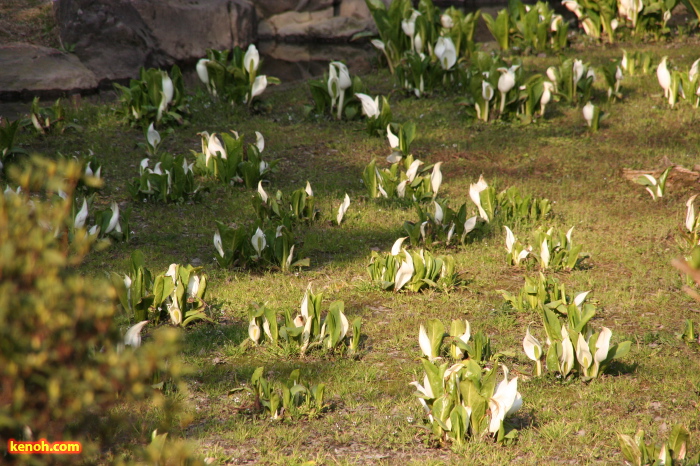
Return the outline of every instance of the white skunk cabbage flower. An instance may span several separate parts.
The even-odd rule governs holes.
[[[397,194],[399,198],[404,198],[405,196],[405,192],[407,184],[408,184],[408,180],[405,180],[398,184],[396,190],[397,190]]]
[[[399,137],[394,134],[391,130],[391,126],[392,125],[388,124],[386,130],[387,134],[387,138],[392,149],[392,153],[387,157],[387,162],[394,164],[402,160],[402,153],[398,150],[400,146],[400,142]]]
[[[470,324],[468,320],[465,320],[465,332],[461,335],[457,337],[461,341],[466,344],[468,343],[471,336]],[[464,355],[464,350],[453,344],[452,348],[454,352],[454,359],[462,359]],[[447,374],[446,375],[447,378]]]
[[[421,55],[422,55],[423,49],[423,41],[421,36],[419,32],[418,34],[415,35],[414,42],[414,48],[416,52],[417,53]]]
[[[390,145],[392,149],[398,149],[400,144],[398,136],[394,135],[392,131],[391,130],[391,126],[389,123],[387,126],[387,137]]]
[[[435,200],[434,202],[435,212],[434,216],[435,220],[438,224],[441,224],[444,217],[443,209],[441,207]]]
[[[268,199],[268,195],[262,186],[262,180],[260,180],[258,184],[257,191],[263,202],[263,203],[267,204]]]
[[[543,353],[542,347],[538,340],[529,332],[529,326],[526,331],[526,335],[523,341],[523,347],[526,354],[528,358],[536,362],[540,360]]]
[[[213,239],[214,245],[217,251],[222,258],[224,257],[224,251],[222,247],[222,240],[219,231],[216,231]]]
[[[332,99],[332,106],[334,106],[336,99],[338,99],[337,116],[338,121],[342,118],[342,112],[344,105],[345,91],[352,86],[352,83],[347,66],[343,63],[338,61],[332,61],[329,66],[329,82],[328,80],[329,93]]]
[[[578,18],[580,18],[582,14],[581,10],[581,6],[574,0],[563,0],[562,3],[568,10],[574,13],[577,17]]]
[[[374,39],[370,41],[372,45],[379,50],[384,51],[386,50],[386,47],[384,42],[378,39]]]
[[[253,83],[251,91],[252,97],[253,98],[262,94],[266,88],[268,84],[267,78],[264,74],[256,77]]]
[[[293,258],[294,256],[294,251],[295,245],[292,245],[292,246],[289,251],[288,255],[285,262],[286,266],[287,270],[288,269],[291,267]]]
[[[695,232],[696,223],[696,219],[695,208],[694,203],[695,199],[698,195],[697,194],[690,197],[686,203],[687,209],[685,222],[685,226],[687,230],[691,233]]]
[[[497,71],[501,72],[497,85],[498,89],[501,94],[500,112],[503,113],[505,106],[505,102],[507,93],[515,86],[515,70],[517,69],[517,65],[514,67],[508,68],[502,67],[497,69]]]
[[[340,90],[344,91],[345,90],[352,86],[352,81],[350,77],[348,68],[343,62],[335,61],[330,64],[337,68],[338,83]]]
[[[258,326],[256,322],[254,317],[250,322],[249,324],[248,331],[249,338],[256,344],[258,344],[261,336],[261,331],[259,325]]]
[[[306,321],[305,317],[301,315],[297,315],[293,321],[295,327],[304,327]]]
[[[504,380],[500,382],[497,386],[493,396],[489,400],[489,406],[491,413],[491,418],[489,426],[489,432],[494,433],[498,432],[504,419],[509,415],[517,411],[522,405],[522,398],[520,394],[517,390],[517,376],[508,382],[507,374],[507,370],[504,365]]]
[[[421,350],[426,357],[431,361],[437,359],[438,355],[433,352],[433,347],[429,338],[426,331],[425,327],[421,323],[419,330],[419,343]]]
[[[462,235],[462,240],[463,242],[467,234],[474,230],[477,220],[477,216],[474,216],[467,219],[464,224],[464,231]]]
[[[479,211],[479,216],[489,223],[489,218],[487,214],[481,205],[480,193],[489,187],[481,174],[481,176],[476,184],[470,184],[469,193],[470,199],[474,202],[477,207]]]
[[[210,156],[218,156],[223,159],[227,159],[227,154],[226,150],[220,140],[216,135],[216,133],[212,133],[212,134],[208,136],[206,151],[205,155],[207,155],[206,160],[207,164]]]
[[[688,75],[689,81],[694,81],[700,71],[700,59],[697,59],[691,66]]]
[[[174,263],[173,263],[171,264],[170,264],[169,268],[165,275],[167,277],[171,277],[173,284],[177,283],[178,276],[177,272],[178,268],[178,264]]]
[[[86,200],[85,198],[81,208],[77,214],[74,220],[74,229],[84,228],[87,218],[88,214],[88,209]]]
[[[482,96],[485,101],[488,102],[493,98],[494,94],[494,90],[490,83],[486,81],[482,81]]]
[[[148,128],[147,133],[147,139],[148,143],[151,147],[155,148],[160,144],[161,140],[160,134],[159,133],[154,127],[154,123],[151,123]]]
[[[563,16],[558,14],[553,14],[552,17],[550,24],[550,31],[555,32],[559,30],[559,26],[562,24],[563,20]]]
[[[542,264],[542,268],[545,269],[549,267],[550,255],[549,247],[548,244],[547,239],[544,239],[541,245],[540,258],[541,256]]]
[[[312,197],[314,196],[314,194],[310,184],[308,180],[307,181],[305,191],[307,195],[307,196]]]
[[[413,39],[415,32],[415,23],[417,18],[420,14],[420,12],[413,10],[412,14],[410,18],[406,20],[402,20],[401,25],[402,29],[405,34],[411,38],[411,42],[413,46]]]
[[[138,348],[141,344],[141,332],[145,325],[147,325],[149,321],[147,319],[136,324],[128,329],[124,337],[124,345],[128,346],[132,346],[134,348]]]
[[[447,234],[446,240],[446,244],[450,245],[449,244],[454,233],[456,227],[454,222],[452,222]],[[443,267],[444,269],[444,265],[443,263]]]
[[[194,298],[197,297],[200,285],[200,278],[197,274],[192,274],[189,279],[186,292],[188,297]]]
[[[110,221],[106,230],[105,229],[105,234],[109,234],[111,231],[115,230],[121,234],[121,227],[119,223],[119,208],[117,202],[113,201],[111,206],[112,214]]]
[[[580,307],[583,303],[590,292],[590,290],[588,291],[579,293],[574,299],[574,304],[578,307]]]
[[[670,91],[671,85],[671,74],[667,66],[667,56],[664,56],[661,61],[657,68],[657,77],[658,81],[664,92],[664,97],[669,98]]]
[[[452,17],[446,14],[442,14],[440,18],[440,21],[443,28],[450,29],[454,26],[454,23]]]
[[[208,70],[206,64],[210,62],[210,59],[203,58],[198,61],[196,67],[196,71],[200,81],[209,87],[209,77]]]
[[[250,44],[244,56],[244,60],[243,61],[245,69],[247,70],[249,74],[254,74],[257,70],[259,66],[260,60],[259,52],[254,44]]]
[[[264,137],[261,132],[255,131],[256,136],[256,140],[255,144],[259,151],[260,152],[262,153],[265,147],[265,141]]]
[[[572,242],[572,234],[574,227],[573,225],[567,232],[565,236],[566,236],[568,244],[571,244]]]
[[[404,249],[403,248],[403,252],[406,259],[407,260],[403,261],[399,269],[396,274],[394,281],[394,290],[397,291],[401,289],[405,284],[409,282],[412,277],[414,273],[414,269],[413,260],[411,254]]]
[[[337,219],[337,224],[340,225],[348,208],[349,208],[350,203],[350,199],[349,197],[346,193],[343,201],[338,210]]]
[[[165,101],[165,108],[172,102],[174,95],[174,88],[172,80],[166,72],[163,72],[162,79],[162,85]]]
[[[612,332],[608,327],[603,327],[599,335],[595,346],[596,350],[593,356],[594,360],[597,368],[607,358],[610,346],[610,341],[612,336]]]
[[[572,66],[573,72],[574,81],[574,85],[575,85],[582,79],[584,71],[584,66],[582,60],[579,59],[575,59]]]
[[[455,45],[451,38],[447,37],[440,37],[437,41],[434,48],[434,52],[440,63],[441,67],[445,70],[451,69],[455,64],[457,60],[457,54]]]
[[[583,368],[586,375],[593,362],[593,356],[592,356],[587,342],[584,338],[582,334],[579,334],[576,346],[576,357],[579,362]]]
[[[512,253],[514,245],[516,241],[516,239],[513,233],[508,226],[503,226],[506,230],[506,247],[508,254]]]
[[[251,239],[251,242],[256,252],[258,259],[261,255],[261,252],[267,245],[265,236],[262,230],[261,230],[259,226]]]
[[[176,298],[175,300],[173,298],[171,303],[167,305],[167,308],[170,316],[171,322],[175,325],[180,325],[182,321],[182,313]]]
[[[574,348],[568,333],[565,326],[562,326],[561,330],[562,342],[562,353],[559,360],[560,367],[559,370],[565,378],[572,369],[575,361],[574,356],[575,358]]]
[[[361,102],[364,115],[370,118],[374,119],[378,118],[380,114],[379,103],[379,95],[373,99],[368,95],[361,93],[355,93],[355,95]]]
[[[432,192],[433,190],[433,198],[437,194],[442,182],[443,178],[441,171],[441,166],[443,162],[437,162],[434,166],[430,177]]]
[[[394,256],[398,255],[401,252],[402,244],[407,237],[401,237],[396,240],[391,249],[391,255]]]
[[[429,399],[435,398],[433,391],[426,373],[424,377],[424,381],[422,385],[416,381],[410,383],[409,385],[414,385],[418,391],[424,396]]]
[[[413,182],[417,174],[418,168],[424,163],[421,161],[416,159],[412,163],[406,173],[407,178],[410,184]]]
[[[589,101],[583,108],[582,112],[588,126],[591,127],[593,122],[595,106]]]
[[[543,116],[545,112],[546,105],[550,102],[552,98],[552,94],[554,91],[554,86],[552,82],[548,81],[543,81],[543,92],[540,101],[540,114]]]

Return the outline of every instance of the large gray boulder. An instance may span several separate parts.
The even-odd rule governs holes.
[[[340,59],[344,61],[352,74],[365,73],[371,71],[370,57],[375,57],[375,52],[367,47],[359,47],[346,44],[326,44],[322,46],[310,43],[262,42],[259,47],[260,53],[264,55],[263,68],[262,72],[268,75],[285,77],[284,82],[313,79],[317,78],[328,72],[329,62]]]
[[[334,0],[255,0],[255,7],[259,18],[268,18],[289,11],[316,11],[328,8],[334,5]]]
[[[244,47],[256,40],[257,25],[255,7],[247,0],[56,0],[54,6],[62,40],[66,46],[74,46],[75,55],[101,80],[118,80],[137,76],[140,67],[167,67],[178,61],[190,61],[204,56],[208,48],[227,50],[237,46]]]
[[[61,52],[55,49],[21,43],[0,46],[0,96],[16,97],[22,94],[34,95],[41,94],[57,94],[83,91],[97,88],[98,82],[94,74],[83,65],[74,55]]]
[[[278,2],[271,0],[260,0],[255,3],[260,20],[258,34],[261,39],[302,42],[310,40],[328,42],[347,42],[356,33],[366,31],[376,31],[374,22],[364,0],[283,0]]]

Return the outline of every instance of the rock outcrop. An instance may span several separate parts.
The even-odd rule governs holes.
[[[63,43],[74,47],[75,55],[101,80],[118,80],[137,76],[139,67],[168,67],[177,61],[192,60],[204,56],[207,48],[226,50],[237,45],[243,47],[256,40],[257,23],[253,5],[247,0],[129,0],[56,0],[55,7],[57,21]]]
[[[258,29],[258,34],[261,39],[289,42],[317,41],[330,42],[346,42],[356,33],[369,30],[376,30],[372,18],[364,0],[303,0],[289,1],[262,0],[256,2],[256,8],[260,21]]]
[[[95,75],[81,63],[75,55],[61,52],[55,49],[20,43],[0,46],[0,95],[15,98],[32,95],[83,91],[97,88],[98,81]]]

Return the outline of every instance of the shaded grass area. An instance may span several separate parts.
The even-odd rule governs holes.
[[[0,5],[0,44],[16,42],[22,42],[49,47],[58,48],[60,44],[57,28],[50,0],[4,0]]]
[[[192,368],[187,393],[178,395],[185,411],[171,432],[197,442],[205,454],[229,463],[295,464],[311,460],[321,464],[486,464],[621,463],[616,432],[631,433],[642,427],[660,445],[676,422],[686,423],[692,433],[693,453],[700,446],[700,360],[698,345],[689,346],[675,338],[686,318],[699,322],[698,305],[683,294],[679,275],[668,264],[680,253],[675,240],[685,214],[685,201],[695,187],[669,186],[668,195],[654,203],[641,187],[622,179],[621,168],[653,169],[665,158],[689,168],[698,162],[700,112],[685,105],[669,111],[653,75],[623,80],[623,101],[608,108],[610,115],[597,134],[588,134],[580,110],[557,104],[549,107],[547,118],[529,126],[469,121],[451,96],[438,93],[419,101],[395,91],[385,71],[362,78],[373,92],[392,93],[391,103],[395,121],[415,120],[418,129],[412,152],[427,163],[443,161],[444,192],[453,208],[468,200],[468,188],[481,174],[500,189],[510,186],[554,201],[554,215],[545,225],[566,229],[574,225],[574,242],[591,255],[581,270],[555,274],[572,291],[589,291],[600,308],[593,325],[611,327],[614,341],[632,340],[634,349],[597,381],[562,381],[552,376],[530,379],[531,366],[520,348],[527,324],[539,330],[539,316],[505,311],[499,290],[517,291],[535,268],[514,268],[506,265],[504,236],[500,230],[478,242],[437,252],[453,254],[468,284],[455,290],[417,294],[383,292],[370,283],[365,270],[371,248],[387,251],[402,232],[402,222],[417,219],[411,205],[369,200],[360,181],[363,168],[374,157],[382,162],[389,151],[385,140],[367,137],[362,123],[303,119],[302,105],[311,99],[306,84],[288,85],[264,95],[273,111],[250,116],[245,110],[210,102],[200,89],[191,96],[189,123],[164,138],[164,149],[178,155],[200,150],[198,131],[223,132],[234,129],[251,141],[256,130],[266,135],[265,158],[280,160],[270,188],[289,192],[311,182],[323,220],[296,232],[302,256],[311,258],[311,268],[290,274],[220,270],[213,261],[215,219],[230,223],[252,222],[255,217],[250,201],[253,191],[200,181],[211,189],[200,204],[162,205],[135,202],[127,195],[126,184],[136,175],[143,153],[135,143],[145,141],[142,132],[119,124],[110,105],[82,107],[71,114],[86,130],[41,138],[23,132],[22,147],[45,154],[83,155],[91,149],[102,162],[106,184],[98,203],[119,202],[122,209],[132,208],[133,241],[92,253],[81,269],[84,274],[125,273],[132,249],[142,249],[152,272],[164,271],[170,263],[201,261],[210,277],[210,298],[218,325],[203,324],[187,330],[184,357]],[[473,330],[489,333],[495,350],[511,352],[504,361],[518,377],[524,405],[515,418],[521,430],[516,444],[504,446],[475,441],[458,448],[438,444],[423,423],[423,413],[408,384],[422,375],[417,340],[418,326],[429,318],[470,320]],[[247,309],[251,302],[266,302],[272,309],[297,309],[307,285],[324,294],[324,311],[333,300],[344,300],[347,318],[362,317],[365,337],[359,358],[313,352],[308,357],[247,345]],[[326,383],[330,406],[319,418],[275,422],[251,416],[252,397],[234,389],[246,384],[255,368],[264,365],[271,380],[283,380],[296,367],[310,383]],[[697,39],[644,47],[686,68],[697,56]],[[598,65],[622,55],[619,46],[566,52]],[[151,411],[139,425],[122,434],[134,442],[145,442],[159,415]],[[330,224],[346,191],[353,201],[341,228]],[[542,73],[558,59],[525,57],[525,69]],[[595,97],[600,104],[604,92],[599,78]],[[515,234],[527,240],[530,231],[522,228]]]

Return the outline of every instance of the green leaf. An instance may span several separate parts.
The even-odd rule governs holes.
[[[687,445],[690,437],[690,433],[686,427],[681,424],[675,424],[669,437],[668,445],[672,453],[673,458],[676,460],[683,460],[687,452]]]
[[[546,365],[549,370],[552,371],[560,372],[559,355],[560,357],[561,347],[562,346],[561,342],[553,341],[551,345],[547,349],[546,361]]]
[[[438,319],[429,319],[426,325],[426,331],[431,344],[432,354],[439,356],[441,347],[445,334],[445,329],[443,323]]]
[[[631,345],[631,341],[626,341],[621,343],[620,343],[611,347],[606,358],[605,363],[624,356],[630,351]]]
[[[117,293],[118,298],[125,312],[129,313],[132,311],[131,304],[127,298],[128,294],[126,286],[124,282],[124,278],[117,274],[113,272],[110,275],[110,279]]]
[[[264,309],[264,315],[269,327],[269,333],[268,337],[274,345],[278,344],[279,331],[278,330],[277,316],[275,311],[266,307]]]
[[[636,442],[631,436],[622,434],[618,434],[618,437],[623,455],[625,459],[634,465],[642,465],[642,454]]]

